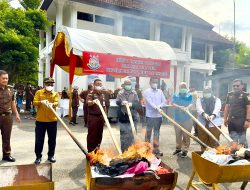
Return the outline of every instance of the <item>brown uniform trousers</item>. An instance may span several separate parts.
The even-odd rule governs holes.
[[[0,89],[0,128],[2,136],[2,147],[3,157],[8,156],[11,154],[10,140],[12,128],[13,120],[11,113],[11,105],[13,100],[14,102],[14,96],[13,92],[11,88],[6,86],[6,87]]]
[[[2,147],[3,157],[5,156],[9,156],[11,152],[10,140],[12,128],[13,120],[11,113],[10,113],[7,115],[1,114],[0,117],[0,126],[2,137]]]
[[[78,92],[73,92],[72,101],[72,113],[73,111],[72,115],[71,122],[76,123],[77,114],[78,110],[79,104]]]
[[[88,152],[90,152],[94,150],[98,147],[99,147],[102,141],[102,139],[104,124],[105,122],[99,107],[97,106],[99,105],[93,104],[95,105],[88,106],[88,116],[87,123],[88,129],[87,142],[87,146]],[[98,98],[101,104],[104,108],[105,111],[106,109],[104,93],[95,91],[88,93],[86,100],[88,101],[86,102],[91,101],[97,98]]]

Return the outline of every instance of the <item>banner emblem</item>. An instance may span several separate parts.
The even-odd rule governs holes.
[[[99,56],[97,55],[90,55],[89,63],[87,63],[87,65],[90,69],[95,70],[96,70],[101,67],[99,60]]]

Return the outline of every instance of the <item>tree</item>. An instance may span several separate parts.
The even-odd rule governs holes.
[[[40,0],[19,0],[20,3],[26,10],[31,9],[37,9],[39,6],[41,2]]]
[[[232,63],[234,62],[233,51],[232,49],[225,49],[227,50],[223,50],[215,51],[214,56],[214,63],[216,63],[216,71],[212,74],[218,74],[224,72],[225,69],[231,70],[233,66]],[[236,61],[235,67],[241,68],[248,67],[250,66],[250,48],[247,47],[245,43],[241,42],[236,40],[235,47],[236,54],[235,57],[235,63]],[[229,39],[233,44],[233,38]]]
[[[242,42],[237,42],[236,45],[236,53],[237,51],[236,57],[236,61],[240,68],[241,67],[245,67],[250,66],[250,48],[249,48]]]
[[[213,62],[216,63],[216,70],[212,73],[214,74],[218,74],[224,72],[224,69],[226,65],[229,61],[230,56],[231,52],[232,51],[228,49],[226,50],[221,50],[215,51],[213,59],[214,59]]]
[[[52,23],[47,20],[46,13],[40,10],[37,10],[37,4],[33,3],[26,3],[29,2],[35,2],[35,0],[21,1],[27,10],[20,9],[15,9],[11,7],[6,0],[0,0],[0,13],[1,11],[0,20],[0,69],[4,69],[9,73],[10,77],[10,82],[19,83],[24,83],[29,82],[33,84],[37,84],[37,79],[38,65],[37,60],[39,55],[38,54],[39,36],[38,34],[39,30],[45,30]]]

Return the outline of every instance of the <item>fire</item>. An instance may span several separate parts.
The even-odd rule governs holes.
[[[129,147],[127,151],[126,151],[122,154],[115,157],[114,159],[120,159],[129,158],[131,159],[138,158],[138,156],[142,158],[143,157],[149,160],[150,160],[150,158],[154,157],[152,149],[152,145],[150,143],[146,142],[143,142],[139,141]]]
[[[147,160],[151,160],[155,157],[152,150],[152,145],[150,144],[151,143],[138,141],[139,142],[137,142],[129,147],[127,151],[120,155],[115,155],[113,149],[106,150],[102,150],[100,149],[96,151],[91,152],[91,157],[90,164],[93,165],[100,163],[108,166],[109,165],[111,160],[115,161],[116,160],[125,160],[127,159],[132,160],[138,158],[146,158]]]
[[[244,146],[235,142],[234,142],[230,145],[232,146],[221,145],[217,147],[216,148],[216,154],[224,154],[228,155],[233,153],[237,151],[238,150]]]

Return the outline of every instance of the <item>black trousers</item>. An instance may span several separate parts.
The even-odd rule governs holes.
[[[35,153],[37,158],[41,158],[43,149],[45,134],[47,130],[48,138],[48,156],[54,156],[55,152],[56,143],[57,129],[57,121],[51,122],[42,122],[36,121],[35,136]]]

